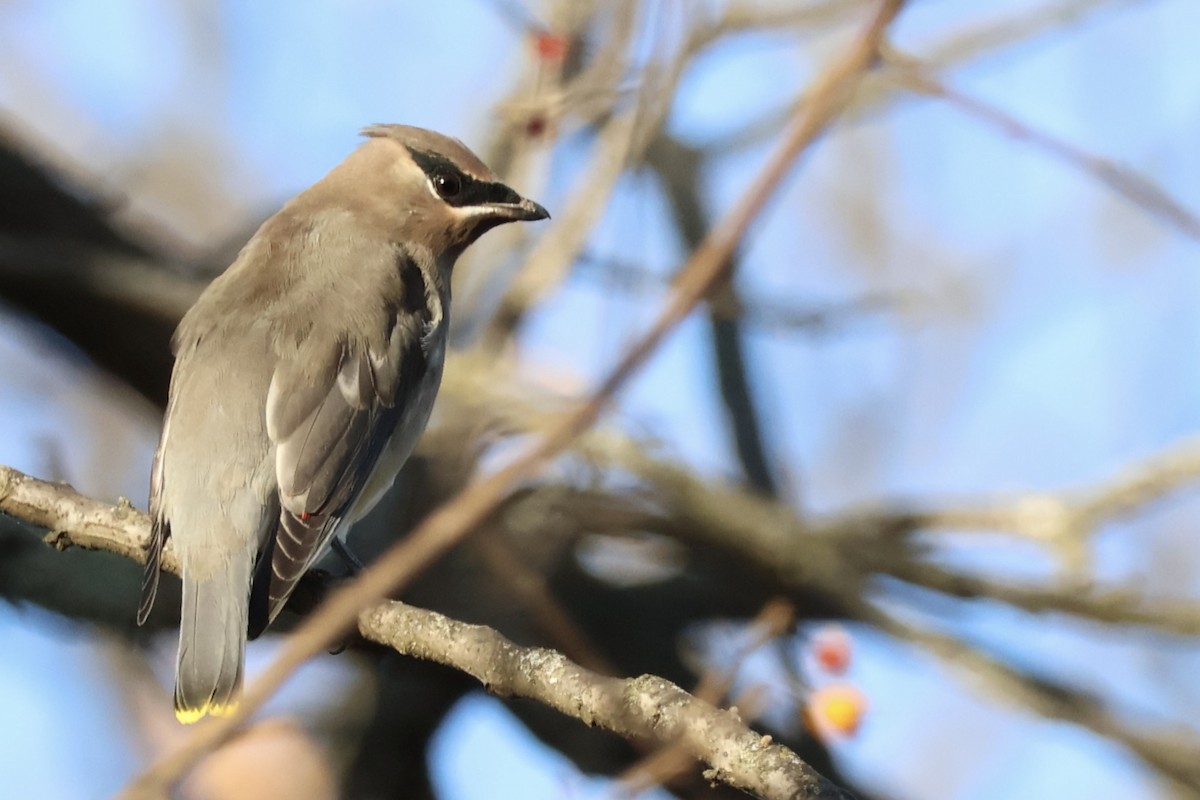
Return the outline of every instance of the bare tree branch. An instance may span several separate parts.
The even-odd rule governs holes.
[[[1200,744],[1195,735],[1183,729],[1137,730],[1115,716],[1099,698],[1081,689],[1018,671],[952,636],[911,626],[879,612],[868,621],[899,638],[916,643],[939,656],[948,665],[964,676],[970,683],[1015,701],[1047,718],[1077,724],[1126,747],[1172,783],[1183,796],[1194,796],[1200,789],[1200,760],[1196,757]]]
[[[857,323],[877,318],[936,308],[938,303],[938,293],[922,294],[912,291],[869,291],[842,301],[807,304],[792,302],[787,299],[741,295],[733,304],[721,296],[710,296],[707,302],[715,320],[740,320],[745,326],[772,332],[793,332],[816,337],[841,331]],[[668,276],[628,261],[603,258],[584,252],[576,264],[577,273],[592,280],[602,281],[606,288],[633,293],[643,292],[669,284]]]
[[[850,794],[820,777],[791,751],[748,729],[734,709],[720,710],[659,677],[646,675],[631,679],[609,678],[587,670],[551,650],[519,647],[489,628],[458,622],[434,613],[391,601],[362,614],[359,625],[367,638],[406,654],[433,660],[472,674],[494,693],[535,699],[569,715],[628,737],[681,746],[709,766],[704,777],[750,791],[763,798],[851,798]]]
[[[1004,55],[1014,46],[1029,43],[1070,26],[1081,24],[1091,16],[1117,7],[1144,3],[1146,0],[1059,0],[1008,16],[988,20],[925,49],[923,56],[927,62],[942,70],[960,67],[986,58]],[[773,135],[797,107],[807,101],[802,95],[784,107],[766,112],[737,131],[719,137],[705,143],[704,149],[711,152],[739,149],[759,144]],[[901,84],[895,72],[885,67],[868,76],[847,116],[851,119],[877,113],[885,106],[897,100]]]
[[[1077,145],[1038,129],[993,105],[949,85],[921,62],[899,53],[888,58],[897,67],[901,81],[915,92],[944,100],[969,115],[1000,130],[1007,135],[1029,144],[1093,178],[1156,218],[1167,223],[1191,239],[1200,241],[1200,218],[1150,179],[1103,156],[1085,151]]]
[[[149,528],[148,517],[123,498],[115,507],[78,494],[70,486],[37,480],[8,467],[0,466],[0,512],[49,531],[45,538],[46,543],[59,549],[74,547],[90,550],[107,550],[144,565]],[[164,554],[164,568],[178,575],[179,568],[173,552],[169,550]]]
[[[956,34],[930,50],[930,61],[939,68],[960,65],[964,62],[985,55],[1004,52],[1017,45],[1029,44],[1048,34],[1084,24],[1092,17],[1104,12],[1111,13],[1122,7],[1147,4],[1145,0],[1056,0],[1025,9],[1013,14],[988,20]]]
[[[534,105],[514,99],[500,104],[505,116],[521,121],[535,114],[558,119],[570,110],[586,123],[599,126],[589,164],[578,183],[587,190],[574,193],[557,226],[535,244],[516,279],[509,284],[482,340],[494,347],[507,342],[528,312],[565,278],[628,165],[641,161],[658,137],[672,105],[677,85],[699,53],[729,34],[835,23],[870,6],[869,0],[828,0],[794,8],[776,9],[752,3],[737,3],[724,8],[715,19],[692,21],[684,41],[669,58],[643,66],[635,80],[626,75],[632,63],[628,49],[635,39],[637,7],[632,4],[615,4],[616,30],[589,66],[549,96],[539,96]],[[512,133],[523,125],[509,125],[503,144],[514,145]],[[629,109],[618,110],[620,96],[632,95]],[[632,90],[621,86],[622,80],[634,86]],[[788,122],[782,119],[775,131]],[[728,352],[729,337],[723,339]],[[698,238],[688,236],[690,245]]]
[[[443,664],[473,676],[494,694],[534,699],[588,724],[605,728],[626,737],[680,747],[709,766],[705,776],[773,800],[806,797],[846,800],[853,796],[824,779],[788,749],[748,729],[734,709],[722,710],[657,676],[647,675],[632,679],[611,678],[581,667],[553,650],[517,646],[491,628],[456,621],[435,612],[388,600],[363,611],[356,621],[362,637],[408,655]],[[37,480],[7,467],[0,467],[0,512],[51,531],[45,541],[61,550],[71,546],[109,551],[144,564],[149,534],[149,518],[123,501],[115,507],[83,497],[66,486]],[[179,574],[178,563],[169,544],[162,563],[168,571]],[[129,794],[136,797],[154,796],[157,787],[141,785]]]
[[[1041,492],[998,501],[981,499],[949,505],[906,508],[904,502],[865,510],[851,509],[802,520],[786,505],[701,479],[677,465],[651,457],[629,440],[611,433],[597,433],[580,441],[588,458],[632,472],[646,482],[648,493],[663,508],[678,539],[710,542],[747,555],[777,577],[785,588],[824,591],[850,605],[873,573],[886,575],[957,598],[991,598],[1031,612],[1054,611],[1106,623],[1142,626],[1181,636],[1200,635],[1200,606],[1180,600],[1153,600],[1133,589],[1095,587],[1080,579],[1043,586],[1021,586],[964,574],[933,565],[922,559],[925,548],[911,540],[915,532],[960,531],[1007,532],[1033,539],[1073,559],[1094,529],[1135,513],[1175,492],[1200,488],[1200,438],[1191,438],[1121,469],[1118,474],[1097,483],[1056,494]]]
[[[770,641],[782,636],[793,627],[795,622],[794,609],[789,602],[776,598],[769,601],[747,625],[750,637],[738,647],[729,664],[721,668],[711,668],[702,675],[692,692],[697,699],[718,706],[733,686],[736,676],[750,655]],[[676,742],[654,751],[626,770],[617,779],[626,792],[638,793],[657,785],[669,785],[671,780],[688,769],[693,761],[685,742]],[[747,707],[741,699],[734,702],[744,715]]]
[[[1145,592],[1132,588],[1097,587],[1082,580],[1059,581],[1046,586],[1024,585],[964,574],[929,564],[910,563],[886,570],[889,574],[916,586],[933,590],[943,595],[968,600],[978,599],[995,600],[1031,613],[1059,612],[1081,619],[1106,624],[1144,627],[1179,636],[1200,637],[1200,606],[1190,602],[1148,599]]]
[[[732,275],[739,271],[738,256],[734,254],[730,277],[714,287],[708,307],[712,351],[719,389],[736,452],[749,485],[765,496],[779,495],[779,485],[773,470],[769,451],[762,435],[758,408],[751,385],[746,359],[746,344],[738,319],[721,314],[718,308],[735,308],[741,305],[740,295]],[[673,211],[676,227],[689,251],[699,246],[708,227],[708,216],[701,200],[700,182],[702,158],[700,152],[664,133],[655,139],[647,152],[647,163],[658,177]]]
[[[1114,475],[1093,485],[1057,493],[1032,492],[1006,500],[949,504],[939,509],[914,510],[911,524],[927,530],[1007,532],[1051,545],[1070,548],[1098,525],[1126,517],[1171,494],[1195,486],[1200,478],[1200,437],[1188,437],[1138,462],[1127,465]]]

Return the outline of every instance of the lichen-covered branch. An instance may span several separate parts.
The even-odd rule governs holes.
[[[0,513],[49,531],[45,538],[46,543],[59,549],[74,547],[91,550],[105,550],[144,564],[149,532],[149,518],[123,498],[116,507],[78,494],[71,486],[38,480],[6,466],[0,466]],[[177,574],[178,566],[173,553],[165,553],[164,569]]]
[[[723,711],[653,674],[631,679],[610,678],[580,666],[556,651],[518,646],[491,628],[460,622],[434,612],[390,600],[369,608],[358,616],[358,631],[365,638],[408,655],[440,663],[470,674],[496,694],[533,699],[588,724],[605,728],[623,736],[679,746],[708,765],[706,777],[735,786],[772,800],[800,797],[840,799],[852,796],[823,778],[788,749],[750,730],[732,709]],[[52,532],[45,538],[50,545],[109,551],[143,563],[149,534],[148,517],[124,501],[115,507],[81,496],[68,486],[38,480],[7,467],[0,467],[0,512]],[[168,544],[163,563],[168,572],[178,573],[178,564]],[[136,793],[130,796],[154,796],[159,787],[151,785],[149,794]]]
[[[826,781],[789,750],[748,729],[734,709],[720,710],[653,674],[625,680],[602,676],[577,665],[555,651],[517,646],[488,627],[468,624],[397,602],[378,605],[359,617],[359,631],[367,638],[406,654],[442,663],[472,675],[494,693],[535,699],[573,717],[628,737],[684,746],[689,753],[709,765],[705,777],[743,789],[765,798],[850,798],[849,793]]]

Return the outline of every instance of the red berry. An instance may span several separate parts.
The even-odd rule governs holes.
[[[831,625],[823,628],[814,635],[811,644],[813,654],[816,661],[822,669],[830,673],[838,675],[844,674],[848,669],[851,663],[853,655],[852,640],[848,632],[840,626]]]
[[[534,48],[539,59],[549,62],[560,63],[565,59],[569,48],[569,43],[566,37],[545,31],[538,31],[534,37]]]
[[[532,138],[536,138],[541,137],[546,131],[547,127],[547,121],[545,117],[541,115],[535,115],[527,119],[525,129],[527,135]]]

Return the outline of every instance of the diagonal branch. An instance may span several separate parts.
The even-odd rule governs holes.
[[[160,797],[203,756],[235,733],[237,727],[265,702],[301,664],[324,648],[357,620],[361,613],[407,582],[483,522],[514,487],[546,466],[547,462],[595,422],[623,384],[727,272],[731,256],[799,156],[818,138],[843,108],[862,75],[876,62],[884,32],[903,4],[903,0],[882,0],[869,25],[842,59],[821,76],[808,104],[799,112],[780,146],[731,212],[716,227],[679,272],[675,291],[650,329],[627,352],[591,396],[506,467],[469,486],[434,512],[406,539],[396,544],[352,583],[333,595],[284,642],[277,659],[248,687],[236,712],[195,730],[183,746],[155,764],[128,788],[129,797]]]
[[[920,61],[895,52],[889,57],[903,84],[915,92],[946,101],[963,112],[1001,131],[1009,136],[1035,147],[1075,169],[1087,174],[1136,205],[1152,216],[1169,224],[1193,240],[1200,241],[1200,218],[1149,178],[1102,155],[1087,151],[1072,143],[1033,126],[996,106],[951,86]]]

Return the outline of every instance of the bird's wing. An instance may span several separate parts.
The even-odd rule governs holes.
[[[386,327],[375,336],[346,337],[322,350],[309,346],[301,348],[295,357],[281,359],[273,375],[267,399],[267,429],[275,448],[280,511],[270,560],[271,569],[266,626],[279,612],[301,576],[322,551],[341,519],[349,512],[378,459],[419,388],[430,364],[428,350],[430,315],[411,311],[424,305],[410,302],[389,316]]]

